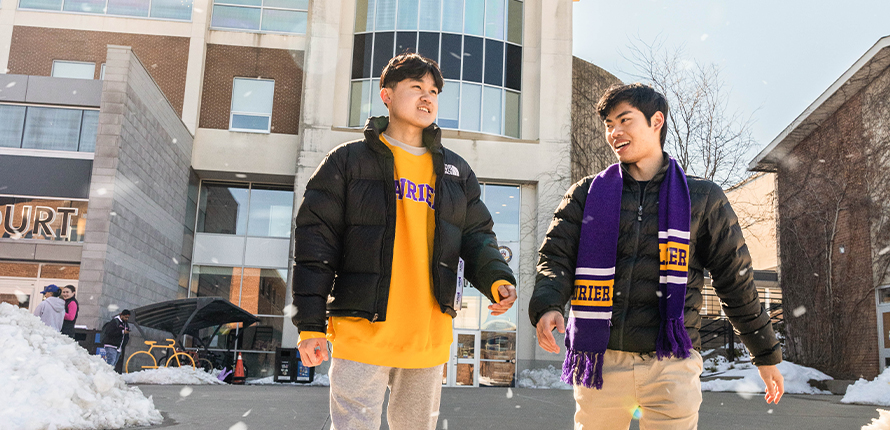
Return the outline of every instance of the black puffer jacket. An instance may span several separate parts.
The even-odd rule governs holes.
[[[709,270],[713,280],[713,286],[723,305],[723,309],[758,365],[778,364],[781,360],[781,350],[766,312],[759,300],[754,282],[750,256],[735,214],[722,190],[714,183],[698,177],[687,176],[691,200],[690,253],[684,322],[696,350],[701,348],[700,336],[702,297],[705,269]],[[661,320],[656,293],[659,281],[658,204],[659,189],[668,167],[667,153],[661,169],[643,190],[623,166],[624,185],[622,195],[613,305],[612,325],[608,349],[645,353],[655,351],[655,341]],[[529,307],[531,321],[534,326],[543,314],[552,310],[562,311],[569,299],[573,286],[582,217],[592,176],[582,180],[571,187],[557,210],[540,251],[535,289]]]
[[[368,119],[363,140],[346,143],[331,151],[310,179],[296,218],[293,296],[296,313],[292,320],[300,331],[325,331],[326,316],[347,316],[364,318],[373,321],[385,321],[391,275],[396,219],[396,197],[393,154],[378,138],[388,125],[387,116]],[[431,152],[436,180],[434,192],[435,228],[431,270],[434,294],[443,312],[455,316],[454,302],[456,290],[458,258],[465,259],[465,277],[493,302],[491,287],[495,281],[504,280],[516,285],[512,272],[499,252],[490,213],[480,199],[481,190],[474,173],[461,157],[440,145],[441,131],[434,123],[424,131],[423,143]]]

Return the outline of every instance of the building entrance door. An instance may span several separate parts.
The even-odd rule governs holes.
[[[36,289],[37,280],[26,278],[0,278],[0,302],[5,303],[9,303],[20,308],[33,312],[36,307],[41,301],[39,294],[39,290]]]
[[[479,387],[479,369],[480,359],[479,355],[480,347],[480,337],[478,331],[471,331],[455,330],[453,334],[454,338],[451,350],[451,357],[446,366],[445,385],[451,387]]]
[[[878,288],[877,295],[877,307],[878,325],[880,342],[879,346],[880,350],[880,365],[882,371],[890,366],[890,285]]]

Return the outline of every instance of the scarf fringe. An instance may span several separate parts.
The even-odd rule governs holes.
[[[602,389],[603,385],[603,369],[604,353],[595,353],[569,350],[566,355],[560,380],[565,383],[575,385],[581,385],[587,388],[594,388],[598,390]]]
[[[685,359],[690,357],[693,348],[691,340],[685,327],[682,318],[672,318],[661,324],[656,341],[656,355],[659,360],[672,357]]]

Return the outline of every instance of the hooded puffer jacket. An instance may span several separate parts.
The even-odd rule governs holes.
[[[690,254],[684,316],[684,322],[695,349],[701,350],[700,328],[704,271],[709,269],[715,291],[721,300],[724,312],[751,353],[757,366],[781,363],[781,350],[767,313],[760,302],[754,283],[750,257],[737,218],[721,188],[712,182],[701,178],[687,175],[691,203]],[[623,182],[611,329],[608,348],[621,351],[646,353],[655,352],[655,343],[661,320],[657,294],[660,266],[658,239],[658,204],[659,190],[668,166],[668,155],[664,153],[664,163],[655,177],[642,188],[623,165]],[[572,293],[583,212],[593,175],[581,180],[570,188],[557,210],[540,250],[536,284],[529,307],[529,315],[533,326],[547,311],[556,310],[562,312]]]
[[[296,314],[291,318],[300,331],[325,332],[327,316],[361,317],[373,322],[386,320],[396,223],[396,197],[393,154],[379,138],[388,125],[387,116],[368,119],[363,140],[346,143],[331,151],[310,179],[296,218],[293,293]],[[430,264],[433,292],[442,312],[455,317],[454,305],[459,257],[465,260],[465,277],[493,302],[491,287],[495,281],[505,280],[515,285],[514,275],[499,251],[490,213],[481,200],[481,189],[474,173],[461,157],[441,145],[441,130],[434,124],[423,131],[423,144],[431,151],[436,181],[434,193],[435,227],[432,260]]]

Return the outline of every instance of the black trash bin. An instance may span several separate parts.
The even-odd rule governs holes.
[[[311,383],[314,377],[314,368],[304,366],[301,362],[298,349],[294,348],[276,348],[276,362],[273,381],[284,383],[290,382],[305,383]]]

